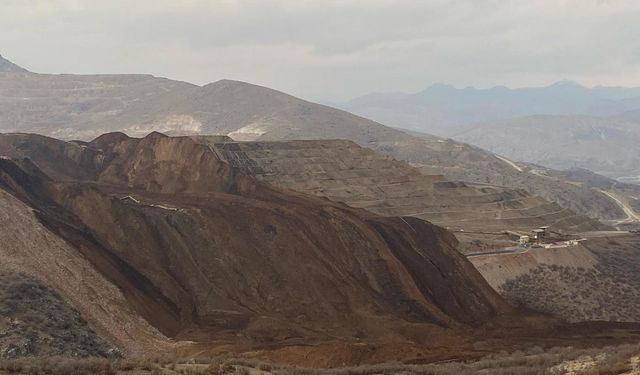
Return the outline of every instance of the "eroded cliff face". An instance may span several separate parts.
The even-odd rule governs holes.
[[[385,218],[321,198],[278,189],[233,170],[208,147],[185,137],[173,138],[154,133],[140,140],[110,133],[89,143],[66,143],[36,136],[8,139],[0,135],[0,154],[13,158],[0,160],[0,187],[32,207],[41,223],[81,254],[97,272],[117,288],[130,307],[164,335],[181,340],[227,342],[240,345],[281,345],[337,340],[428,340],[432,332],[481,325],[512,311],[456,249],[456,239],[447,231],[415,218]],[[95,321],[102,318],[89,310]]]
[[[197,145],[189,139],[184,137],[172,138],[155,132],[142,139],[122,138],[123,134],[106,135],[89,144],[90,148],[99,147],[106,143],[100,150],[106,157],[98,178],[99,182],[116,185],[125,185],[131,188],[152,192],[169,193],[205,192],[214,191],[228,191],[232,189],[233,180],[229,166],[219,161],[216,156],[208,147]]]

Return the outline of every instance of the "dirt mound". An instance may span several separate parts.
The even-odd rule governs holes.
[[[384,218],[323,199],[274,188],[229,167],[211,148],[186,137],[171,138],[155,133],[139,140],[112,133],[87,144],[71,143],[63,145],[41,137],[21,136],[20,158],[0,162],[0,186],[30,205],[47,228],[78,250],[107,280],[117,286],[130,307],[165,335],[180,340],[223,343],[244,347],[318,343],[333,340],[384,342],[427,342],[434,332],[448,331],[465,338],[467,327],[481,325],[513,312],[456,249],[456,238],[444,230],[417,219]],[[95,321],[97,313],[85,310]],[[107,334],[113,334],[114,328],[106,327]],[[7,146],[0,154],[11,154]],[[16,144],[3,140],[0,145]]]

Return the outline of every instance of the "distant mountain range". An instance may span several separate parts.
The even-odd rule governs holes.
[[[17,72],[27,72],[27,70],[17,65],[6,59],[0,55],[0,73]]]
[[[435,84],[420,92],[412,94],[402,93],[381,93],[365,95],[340,105],[342,109],[380,122],[390,126],[404,128],[444,136],[455,134],[467,125],[541,114],[554,115],[633,116],[634,111],[640,111],[640,88],[602,87],[587,88],[571,81],[562,81],[546,87],[513,89],[502,86],[485,89],[478,89],[471,87],[459,89],[449,85]]]

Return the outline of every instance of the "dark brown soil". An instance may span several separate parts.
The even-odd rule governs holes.
[[[471,264],[456,250],[457,242],[450,232],[416,218],[385,218],[329,200],[275,188],[232,169],[209,148],[188,138],[169,138],[155,132],[141,140],[110,133],[88,144],[67,143],[40,137],[21,136],[18,156],[15,136],[0,137],[0,153],[15,157],[0,160],[0,186],[33,208],[43,224],[69,243],[122,292],[131,308],[169,338],[178,356],[212,355],[227,351],[248,352],[278,361],[316,366],[338,366],[394,360],[428,362],[454,358],[475,358],[494,351],[532,345],[607,344],[639,339],[633,328],[612,326],[562,326],[550,317],[514,310],[489,286]]]
[[[72,244],[124,293],[132,307],[164,334],[177,340],[228,343],[240,348],[268,348],[329,342],[431,342],[435,336],[452,341],[464,340],[468,329],[514,313],[455,248],[457,242],[450,233],[419,219],[387,219],[334,202],[274,188],[234,171],[209,148],[188,138],[171,138],[155,133],[143,139],[132,139],[120,134],[109,134],[81,147],[40,137],[20,136],[18,148],[25,159],[1,160],[0,185],[33,207],[45,225]]]

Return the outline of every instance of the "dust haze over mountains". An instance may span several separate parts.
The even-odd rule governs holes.
[[[429,135],[413,135],[337,109],[302,100],[275,90],[243,82],[223,80],[202,86],[146,75],[58,75],[8,72],[0,75],[0,110],[4,115],[0,120],[0,130],[7,132],[34,132],[58,138],[90,140],[106,132],[121,131],[133,136],[143,136],[153,131],[177,135],[215,134],[226,135],[239,141],[314,139],[346,139],[423,168],[430,174],[443,174],[446,178],[477,183],[486,183],[520,189],[558,203],[564,208],[592,218],[607,220],[624,219],[625,215],[617,203],[588,185],[579,186],[561,179],[547,177],[517,168],[486,151]]]
[[[476,89],[471,87],[459,89],[449,85],[434,85],[416,94],[371,94],[351,100],[340,107],[351,112],[392,126],[449,137],[478,146],[513,160],[538,164],[555,169],[584,168],[624,181],[637,182],[640,171],[637,166],[640,155],[637,147],[640,125],[640,88],[599,86],[588,88],[571,81],[562,81],[546,87],[511,89],[503,86],[489,89]]]
[[[0,55],[0,73],[21,72],[27,72],[27,70],[17,65],[6,59]]]
[[[2,49],[29,70],[44,73],[147,73],[202,85],[225,79],[245,81],[281,90],[305,98],[330,103],[388,126],[401,127],[447,137],[456,136],[469,125],[537,115],[582,115],[600,117],[620,116],[634,123],[638,121],[637,90],[618,88],[639,86],[638,53],[634,43],[640,30],[635,20],[640,16],[640,6],[634,1],[539,1],[534,4],[523,1],[488,2],[466,1],[372,1],[365,7],[356,0],[297,4],[288,1],[158,2],[143,0],[133,9],[121,0],[96,4],[60,0],[55,2],[6,2],[0,21],[11,32],[0,34]],[[534,158],[528,152],[520,153],[518,140],[505,139],[515,150],[498,147],[470,133],[458,138],[517,161],[538,163],[551,168],[581,167],[633,182],[638,170],[624,164],[633,164],[636,156],[610,157],[615,150],[613,144],[597,152],[606,160],[602,165],[585,159],[584,153],[567,158],[548,152]],[[564,147],[552,139],[544,138],[545,134],[534,136],[557,150]],[[439,84],[424,90],[432,82],[488,89],[459,89]],[[419,92],[415,94],[378,94],[362,97],[366,92]],[[607,131],[595,130],[591,136],[596,137]],[[571,82],[578,82],[594,89],[587,89]],[[558,128],[567,121],[558,118]],[[619,168],[608,174],[607,167]]]
[[[417,373],[467,374],[499,368],[504,372],[562,374],[579,368],[592,373],[636,373],[640,368],[638,345],[640,338],[640,204],[639,163],[640,85],[633,42],[640,8],[633,2],[479,2],[353,1],[317,3],[238,1],[141,2],[132,7],[122,1],[91,3],[61,0],[55,3],[8,1],[0,19],[12,32],[0,34],[0,41],[27,69],[0,55],[0,373],[116,372],[148,374],[205,373],[324,374],[326,368],[378,364],[384,367],[349,367],[330,374]],[[371,94],[344,101],[362,91],[416,91],[427,81],[486,86],[500,82],[524,89],[500,86],[484,89],[437,84],[411,95],[399,92]],[[332,107],[290,95],[331,98]],[[595,87],[566,80],[542,87],[565,76]],[[509,358],[508,370],[495,361]]]
[[[512,89],[504,86],[498,86],[487,89],[477,89],[473,87],[459,88],[445,84],[435,84],[419,92],[411,94],[393,93],[370,94],[356,98],[341,106],[357,114],[372,118],[387,125],[446,136],[453,135],[475,124],[535,115],[577,115],[607,117],[629,117],[632,112],[640,109],[640,88],[597,86],[589,89],[575,82],[564,80],[545,87],[529,87]]]
[[[0,48],[21,66],[40,73],[115,74],[142,72],[203,85],[222,79],[240,80],[278,89],[312,101],[339,102],[370,92],[416,92],[434,82],[451,83],[457,87],[505,85],[511,87],[543,86],[564,79],[570,79],[591,86],[639,86],[637,39],[640,7],[636,1],[569,0],[511,1],[372,0],[365,3],[359,0],[297,2],[288,0],[157,1],[139,0],[133,8],[128,1],[88,2],[65,0],[37,0],[28,2],[8,0],[3,3],[0,23],[8,31],[0,34]]]

